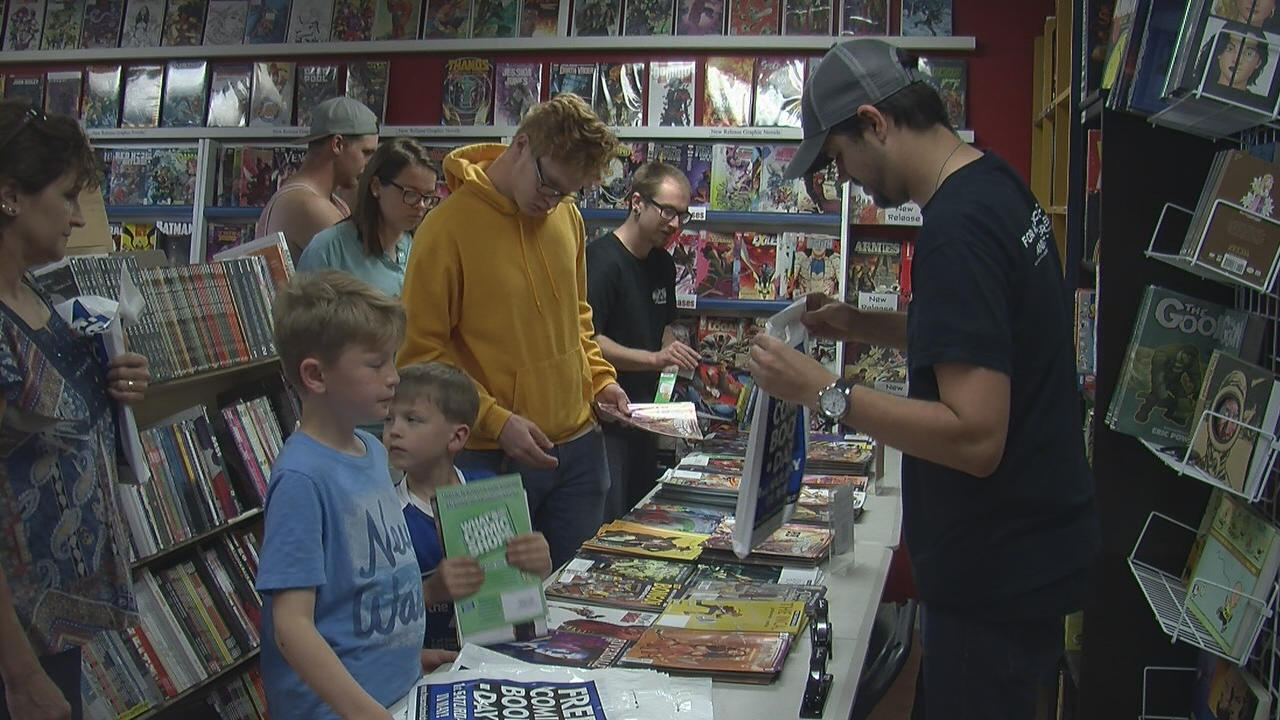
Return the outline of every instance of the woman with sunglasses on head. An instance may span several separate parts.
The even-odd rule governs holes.
[[[427,212],[439,203],[436,187],[439,173],[422,146],[408,139],[395,139],[381,144],[367,164],[359,182],[352,215],[315,235],[299,258],[297,270],[306,272],[326,268],[343,270],[371,283],[390,296],[399,297],[413,232]]]
[[[100,631],[124,629],[137,620],[123,524],[116,501],[116,432],[114,402],[136,403],[144,397],[149,376],[145,358],[130,352],[107,362],[88,339],[78,335],[60,317],[30,271],[63,258],[71,231],[86,224],[79,205],[80,192],[98,184],[98,164],[77,121],[65,116],[47,117],[24,100],[0,101],[0,578],[0,679],[5,699],[0,718],[51,720],[80,717],[80,647]]]

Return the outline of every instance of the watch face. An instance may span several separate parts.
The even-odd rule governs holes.
[[[819,399],[819,412],[825,417],[831,419],[837,419],[843,416],[847,408],[847,396],[838,388],[830,388],[822,393]]]

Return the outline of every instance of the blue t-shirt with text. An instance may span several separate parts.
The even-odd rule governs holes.
[[[302,681],[284,659],[274,641],[272,590],[315,588],[314,626],[358,684],[384,707],[392,705],[408,693],[421,674],[419,653],[425,626],[425,612],[418,563],[389,473],[386,450],[372,435],[356,431],[367,452],[358,457],[339,452],[297,431],[290,436],[273,466],[265,506],[265,526],[256,585],[263,596],[261,670],[271,720],[337,718],[336,714]]]

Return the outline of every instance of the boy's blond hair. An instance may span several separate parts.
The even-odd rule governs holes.
[[[437,408],[447,422],[473,427],[478,415],[480,400],[474,383],[466,373],[457,367],[439,362],[418,362],[399,369],[400,382],[396,390],[395,403],[412,403],[424,398]]]
[[[342,271],[327,269],[297,275],[278,291],[273,310],[275,343],[285,376],[299,391],[303,390],[299,372],[301,362],[310,357],[331,364],[349,347],[380,348],[398,348],[404,337],[406,322],[405,310],[399,303],[367,282]]]
[[[587,176],[588,182],[596,182],[601,177],[618,145],[617,137],[582,98],[572,93],[562,93],[531,108],[517,130],[517,134],[527,135],[533,152],[537,155],[555,160]]]

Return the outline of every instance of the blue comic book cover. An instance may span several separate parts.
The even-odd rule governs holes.
[[[747,557],[755,546],[766,540],[792,517],[801,492],[807,449],[809,424],[805,408],[764,394],[754,385],[750,391],[755,394],[746,454],[735,515],[740,521],[734,525],[732,536],[734,554],[741,558]],[[766,322],[765,332],[803,351],[808,333],[798,319],[805,309],[805,300],[801,298]]]

